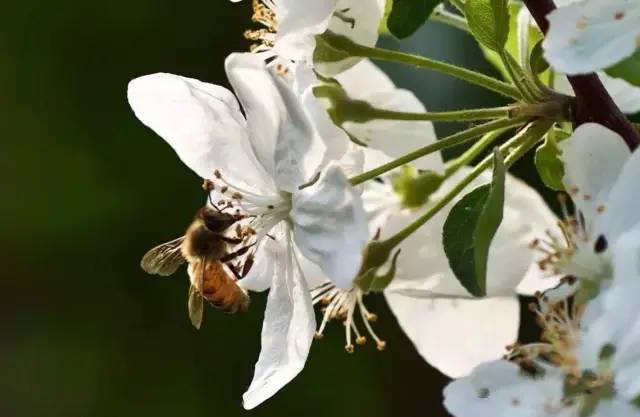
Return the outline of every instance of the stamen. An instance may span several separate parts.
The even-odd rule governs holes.
[[[348,291],[344,291],[337,288],[329,282],[327,282],[311,290],[311,295],[314,306],[319,303],[327,306],[322,310],[323,318],[321,323],[315,335],[316,339],[321,339],[324,335],[325,328],[328,322],[334,319],[341,319],[345,328],[345,349],[348,353],[352,353],[355,349],[353,336],[355,335],[355,345],[366,345],[367,337],[362,334],[354,318],[355,310],[359,310],[361,319],[368,333],[375,342],[378,350],[384,350],[386,343],[377,336],[370,323],[375,322],[377,316],[367,310],[363,300],[363,292],[358,288],[353,288]]]

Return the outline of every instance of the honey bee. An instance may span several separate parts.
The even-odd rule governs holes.
[[[203,300],[206,300],[216,308],[228,313],[244,312],[248,310],[250,300],[248,295],[236,282],[247,274],[253,263],[253,257],[249,255],[239,271],[230,261],[247,253],[251,246],[245,246],[233,252],[228,252],[229,244],[237,245],[243,242],[242,236],[230,237],[223,235],[242,218],[210,207],[206,206],[199,209],[184,236],[153,248],[145,254],[141,262],[142,269],[149,274],[164,276],[171,276],[186,260],[191,281],[188,299],[189,316],[194,327],[200,329],[203,316]],[[233,278],[225,269],[225,264],[235,276]],[[236,233],[241,235],[239,226]]]

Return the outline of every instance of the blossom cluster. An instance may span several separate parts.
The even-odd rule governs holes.
[[[408,27],[411,15],[400,10],[412,1],[372,0],[253,0],[252,27],[245,32],[251,51],[231,53],[224,63],[231,89],[186,77],[161,72],[131,80],[127,95],[135,116],[173,148],[182,162],[204,181],[207,207],[229,217],[229,227],[221,231],[204,221],[211,235],[224,240],[220,251],[202,255],[202,262],[216,264],[244,294],[269,290],[254,378],[243,396],[243,406],[251,410],[275,394],[302,371],[314,340],[322,339],[329,322],[338,321],[344,328],[344,348],[349,354],[368,343],[383,351],[388,343],[374,328],[378,316],[365,306],[367,297],[381,292],[400,326],[424,360],[455,380],[445,389],[445,405],[454,416],[525,416],[640,415],[636,407],[640,386],[634,349],[638,314],[633,298],[640,285],[638,216],[629,207],[640,200],[633,190],[640,163],[628,147],[629,140],[610,126],[572,121],[575,102],[567,87],[576,74],[603,71],[634,54],[640,43],[640,9],[636,0],[586,0],[559,8],[548,17],[551,27],[542,46],[544,55],[536,54],[542,34],[527,9],[518,2],[470,0],[434,7],[431,17],[471,33],[506,76],[504,81],[445,63],[375,48],[381,28]],[[412,92],[398,87],[372,61],[376,59],[392,60],[450,74],[513,99],[513,104],[497,108],[430,113]],[[537,166],[545,185],[565,191],[575,202],[560,222],[535,190],[507,172],[513,163],[535,148]],[[172,274],[186,257],[193,294],[207,298],[203,278],[207,269],[193,266],[183,238],[161,249],[160,265],[181,258],[169,272],[143,266],[151,273]],[[543,341],[533,344],[517,344],[520,317],[518,294],[538,297],[534,310],[543,329]],[[605,86],[624,112],[640,111],[640,90],[620,78],[608,76]],[[485,121],[452,136],[438,139],[434,126],[435,121]],[[440,150],[465,143],[474,143],[456,159],[444,161]],[[503,4],[507,18],[479,19],[481,7],[496,8]],[[552,66],[539,69],[534,65],[534,55]],[[511,36],[516,37],[516,51],[508,51]]]

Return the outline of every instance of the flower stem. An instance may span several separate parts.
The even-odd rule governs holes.
[[[502,118],[510,117],[512,107],[497,107],[499,108],[472,109],[452,111],[419,113],[409,112],[401,112],[374,108],[369,112],[368,116],[372,119],[399,120],[408,121],[456,122],[493,119]]]
[[[503,128],[484,135],[481,139],[476,142],[466,151],[461,155],[454,159],[447,162],[445,172],[445,176],[448,177],[457,171],[459,168],[468,164],[477,157],[489,146],[510,128]]]
[[[488,155],[477,165],[473,169],[470,173],[453,187],[450,191],[427,210],[427,212],[405,228],[381,243],[387,245],[392,248],[395,247],[421,227],[455,198],[459,194],[476,178],[484,171],[491,166],[493,159],[493,155]],[[508,153],[510,149],[515,149],[505,159],[505,167],[510,167],[540,140],[553,124],[549,121],[540,122],[532,125],[528,129],[524,129],[511,139],[498,148],[503,154]]]
[[[596,74],[592,74],[568,76],[569,81],[573,87],[576,97],[573,120],[576,125],[592,122],[598,123],[605,126],[621,135],[631,150],[635,150],[640,144],[640,135],[615,103]],[[546,16],[556,8],[553,0],[522,0],[528,9],[545,35],[550,27]]]
[[[493,131],[505,128],[519,126],[528,120],[528,116],[522,116],[511,119],[505,118],[483,124],[463,131],[442,139],[387,163],[372,170],[363,173],[350,179],[350,183],[355,186],[361,184],[366,181],[377,177],[385,173],[415,160],[419,158],[444,149],[458,145]]]
[[[390,50],[365,46],[357,44],[343,36],[327,32],[323,36],[324,40],[334,48],[348,53],[353,56],[400,63],[440,72],[460,79],[490,90],[510,98],[520,99],[521,95],[515,87],[507,83],[481,73],[451,64],[413,54]]]

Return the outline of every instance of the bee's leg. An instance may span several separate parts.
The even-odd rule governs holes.
[[[246,259],[243,265],[241,274],[243,278],[248,274],[254,263],[254,258],[253,254],[250,254]]]
[[[234,238],[225,236],[221,236],[220,238],[227,243],[234,244],[239,244],[243,242],[243,239],[239,238]]]
[[[226,263],[236,258],[245,254],[252,247],[257,243],[252,244],[241,248],[236,251],[227,254],[220,258],[220,262],[225,263]]]
[[[237,267],[231,262],[224,263],[231,271],[235,276],[237,280],[239,280],[243,278],[245,276],[238,272]]]

